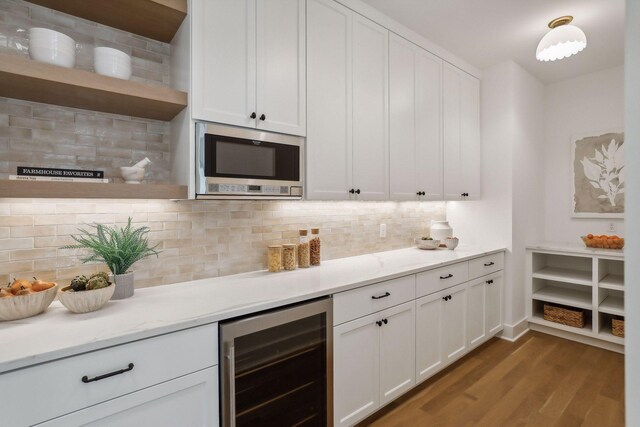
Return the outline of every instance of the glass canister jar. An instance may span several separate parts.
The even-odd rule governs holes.
[[[283,247],[283,264],[284,270],[294,270],[296,267],[296,244],[284,244]]]
[[[311,228],[311,238],[309,243],[310,245],[310,264],[314,266],[320,265],[321,261],[321,244],[319,232],[319,228]]]
[[[281,271],[282,267],[282,255],[283,249],[281,245],[269,245],[268,248],[268,272],[277,272]]]
[[[308,238],[308,232],[305,228],[305,230],[299,230],[298,258],[298,267],[302,268],[306,268],[310,267],[310,248]]]

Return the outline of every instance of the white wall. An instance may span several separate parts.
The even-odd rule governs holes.
[[[541,233],[543,229],[542,206],[541,207],[543,180],[536,166],[543,160],[539,142],[544,139],[544,86],[513,61],[507,61],[483,71],[482,88],[482,200],[474,202],[447,202],[447,217],[461,241],[471,244],[484,243],[494,243],[507,247],[505,274],[505,335],[511,338],[522,330],[512,326],[524,327],[525,307],[525,253],[524,246],[529,239]]]
[[[545,176],[545,240],[562,242],[563,241],[579,243],[578,237],[590,233],[607,234],[607,224],[614,221],[617,225],[617,234],[624,235],[624,220],[571,218],[572,198],[571,139],[572,135],[619,129],[623,128],[624,104],[624,68],[620,66],[546,86],[546,148],[542,172]]]
[[[625,263],[625,281],[631,285],[627,287],[625,305],[629,308],[637,308],[640,304],[640,265],[637,261],[640,257],[640,192],[640,169],[637,162],[640,157],[640,82],[640,28],[640,2],[636,0],[626,0],[626,22],[625,91],[626,95],[625,102],[626,138],[629,143],[625,148],[626,158],[635,160],[630,166],[626,176],[626,217],[633,219],[627,223],[627,243],[625,249],[625,257],[629,261]],[[625,317],[626,343],[625,372],[626,394],[626,426],[640,426],[640,387],[638,387],[638,378],[640,374],[640,310],[628,309]]]

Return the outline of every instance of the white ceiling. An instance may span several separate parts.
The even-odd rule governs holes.
[[[624,0],[362,0],[368,4],[472,64],[481,69],[488,67],[509,59],[514,60],[543,82],[549,83],[608,68],[622,64],[624,59]],[[563,15],[574,15],[573,23],[584,31],[587,37],[587,48],[577,55],[558,61],[542,63],[535,60],[535,52],[538,42],[548,30],[548,21]]]

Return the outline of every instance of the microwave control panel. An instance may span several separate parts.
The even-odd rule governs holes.
[[[289,195],[290,190],[290,186],[260,185],[225,184],[209,184],[208,192],[214,193],[237,194],[237,193],[246,194],[280,195]]]

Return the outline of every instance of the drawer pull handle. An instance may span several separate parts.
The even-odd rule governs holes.
[[[440,280],[441,279],[445,280],[444,279],[452,278],[453,276],[453,274],[449,274],[445,276],[440,276]]]
[[[382,325],[382,321],[376,321],[376,323],[380,328]]]
[[[97,376],[93,378],[89,379],[87,375],[82,377],[82,382],[84,383],[88,383],[101,380],[104,379],[114,376],[122,374],[129,371],[133,370],[134,366],[134,364],[133,363],[129,363],[127,368],[116,371],[109,373]]]
[[[378,296],[374,296],[370,297],[373,299],[377,299],[375,300],[385,298],[391,295],[390,294],[389,292],[386,292],[382,295]]]
[[[493,280],[487,280],[486,283],[489,284],[493,284]]]
[[[487,267],[491,266],[495,264],[494,262],[490,262],[488,263],[484,263],[484,266]]]

